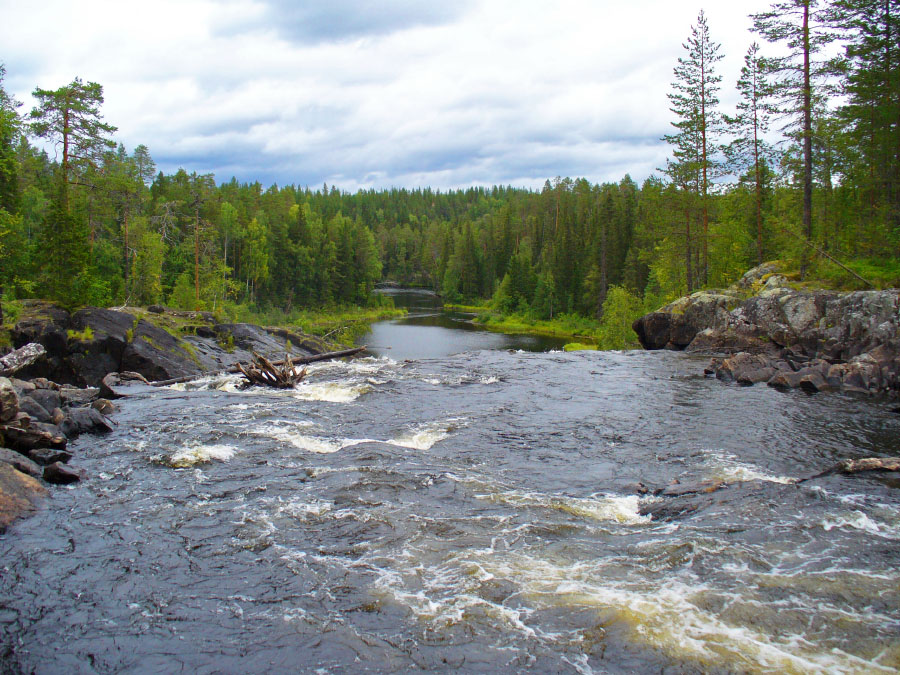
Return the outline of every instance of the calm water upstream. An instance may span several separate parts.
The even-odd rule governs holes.
[[[472,322],[473,315],[441,310],[441,299],[429,291],[402,289],[387,289],[380,291],[393,299],[396,306],[407,309],[409,314],[401,319],[376,323],[371,330],[356,342],[368,345],[371,352],[380,356],[388,356],[396,360],[433,358],[448,356],[481,349],[514,349],[532,352],[542,352],[561,349],[563,345],[571,340],[541,336],[521,335],[512,335],[488,331]]]
[[[782,394],[763,386],[740,388],[701,377],[705,360],[674,353],[527,352],[483,349],[414,360],[392,349],[385,356],[311,366],[309,379],[292,392],[238,391],[233,376],[140,393],[120,402],[116,431],[104,437],[83,437],[72,444],[91,480],[72,488],[56,488],[41,510],[0,538],[0,671],[41,673],[278,672],[324,673],[453,670],[469,673],[896,672],[900,665],[900,490],[886,478],[833,476],[795,486],[790,479],[817,472],[843,458],[897,454],[900,417],[881,404],[835,395]],[[636,495],[635,483],[663,487],[673,481],[724,480],[732,485],[669,517],[640,515],[659,498]]]

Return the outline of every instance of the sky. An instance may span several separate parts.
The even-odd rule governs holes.
[[[156,0],[151,3],[126,0],[0,0],[0,62],[6,65],[5,89],[31,110],[33,88],[56,89],[78,77],[104,86],[104,120],[118,127],[115,137],[130,153],[137,144],[146,144],[161,171],[214,172],[216,179],[307,186],[336,185],[343,190],[430,187],[443,190],[482,184],[536,188],[556,176],[583,177],[593,182],[618,181],[627,173],[639,182],[664,165],[669,148],[660,138],[672,129],[667,93],[671,90],[672,71],[701,9],[706,11],[712,38],[723,45],[721,110],[731,113],[737,100],[734,88],[748,46],[754,39],[748,14],[769,9],[765,0],[558,0],[554,2],[521,0]]]

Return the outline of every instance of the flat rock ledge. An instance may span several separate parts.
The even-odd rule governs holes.
[[[835,391],[900,398],[900,290],[844,292],[801,291],[790,288],[775,263],[768,263],[748,271],[735,285],[724,290],[702,291],[682,298],[636,320],[632,326],[645,350],[668,349],[715,356],[705,372],[723,381],[747,385],[764,382],[778,389],[802,389],[808,392]]]

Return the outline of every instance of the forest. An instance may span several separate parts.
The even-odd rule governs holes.
[[[426,188],[343,191],[337,186],[260,185],[180,169],[171,175],[158,171],[147,145],[128,149],[115,140],[116,127],[103,120],[103,86],[77,78],[57,89],[34,89],[35,107],[29,112],[2,87],[5,70],[0,65],[0,298],[5,302],[36,296],[69,305],[166,305],[236,314],[378,304],[373,285],[383,280],[432,288],[450,302],[489,303],[494,312],[533,319],[634,317],[687,292],[730,284],[759,262],[780,259],[798,282],[853,288],[900,286],[900,3],[895,0],[786,0],[753,17],[754,32],[746,37],[744,64],[739,74],[719,72],[723,51],[702,11],[686,36],[667,97],[672,119],[667,165],[639,184],[627,175],[617,182],[597,184],[582,178],[552,178],[539,190],[500,186],[440,191]],[[724,110],[719,100],[724,81],[732,82],[740,98],[736,109]],[[618,335],[609,346],[633,339]]]

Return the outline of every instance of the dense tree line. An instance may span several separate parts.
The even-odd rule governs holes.
[[[182,170],[170,175],[158,172],[146,145],[129,150],[114,141],[115,128],[102,120],[103,87],[77,79],[56,90],[35,89],[36,106],[27,116],[0,85],[0,292],[5,298],[41,296],[71,304],[167,304],[216,310],[235,304],[282,309],[370,303],[373,285],[382,279],[431,287],[455,301],[492,298],[497,311],[549,318],[566,312],[598,317],[628,305],[633,312],[701,287],[726,285],[761,260],[778,258],[792,262],[801,274],[835,275],[829,259],[839,259],[873,282],[897,283],[900,272],[900,8],[898,0],[785,0],[753,18],[758,37],[780,47],[776,59],[757,43],[748,44],[742,72],[732,74],[741,100],[735,111],[722,111],[718,96],[727,74],[719,72],[722,50],[702,11],[687,37],[684,56],[677,61],[669,100],[674,117],[670,160],[640,186],[627,176],[615,183],[594,184],[584,179],[554,178],[537,191],[502,186],[461,190],[401,189],[343,192],[335,186],[316,188],[225,182]],[[56,149],[52,159],[41,146]]]

